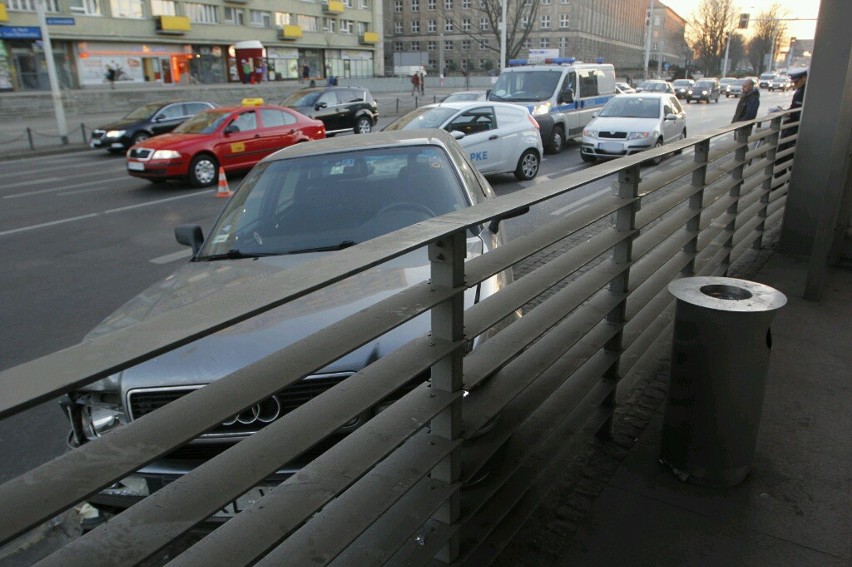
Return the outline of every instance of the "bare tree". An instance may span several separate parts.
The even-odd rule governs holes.
[[[687,40],[693,49],[698,59],[698,65],[709,75],[718,75],[721,71],[721,65],[726,45],[726,34],[735,31],[738,20],[738,13],[733,0],[702,0],[694,12],[687,33]]]
[[[479,42],[483,48],[493,51],[499,55],[500,51],[501,37],[500,24],[502,13],[502,0],[474,0],[474,9],[466,13],[475,15],[471,31],[464,31],[464,27],[455,15],[447,14],[446,18],[453,21],[455,30],[461,30],[473,40]],[[506,52],[507,60],[518,56],[535,25],[540,4],[540,0],[507,0],[507,43]],[[479,19],[485,17],[488,24],[486,30],[480,30]]]
[[[752,21],[754,28],[753,36],[748,45],[748,52],[749,60],[758,74],[762,73],[770,67],[768,60],[770,56],[774,58],[778,56],[779,47],[787,32],[787,25],[782,19],[788,14],[778,3],[772,5],[770,9],[757,15]]]

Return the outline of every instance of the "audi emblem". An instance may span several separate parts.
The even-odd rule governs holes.
[[[261,402],[254,404],[242,412],[222,423],[223,426],[231,426],[239,423],[246,426],[258,423],[267,424],[277,419],[281,414],[281,403],[277,396],[273,396]]]

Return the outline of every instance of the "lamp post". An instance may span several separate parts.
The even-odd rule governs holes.
[[[62,105],[61,94],[58,83],[51,42],[47,25],[46,18],[44,0],[36,0],[36,7],[42,39],[44,54],[45,56],[54,109],[61,141],[62,145],[68,145],[68,135],[65,113]]]
[[[653,15],[655,0],[650,0],[650,6],[648,12],[647,25],[646,38],[644,62],[644,79],[648,79],[649,63],[652,31],[653,19]]]
[[[500,72],[506,67],[507,43],[507,4],[508,0],[501,0],[501,18],[500,55]]]

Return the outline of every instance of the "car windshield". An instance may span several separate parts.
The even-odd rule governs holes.
[[[207,261],[340,250],[418,222],[470,206],[471,201],[444,150],[433,145],[373,148],[271,161],[254,168],[245,179],[213,228],[196,261]]]
[[[712,89],[715,85],[711,82],[699,82],[694,86],[697,88],[708,89]]]
[[[673,82],[673,86],[691,86],[693,83],[693,81],[686,79],[682,79],[680,80],[676,80]]]
[[[744,84],[749,80],[747,79],[738,79],[734,81],[734,85],[740,85],[740,86]]]
[[[662,92],[666,90],[666,84],[663,82],[646,82],[641,84],[641,90],[656,92],[657,91]]]
[[[322,91],[299,91],[292,94],[281,103],[281,106],[292,107],[313,107],[322,93]]]
[[[439,107],[422,107],[411,112],[401,117],[386,127],[385,130],[389,131],[398,130],[406,130],[428,128],[440,128],[447,120],[458,112],[458,109],[437,106]]]
[[[123,117],[126,119],[139,120],[147,119],[153,116],[163,105],[159,103],[153,103],[144,105],[135,109]]]
[[[660,114],[660,106],[658,98],[627,97],[618,97],[610,100],[601,111],[598,116],[603,117],[644,118],[658,118]]]
[[[774,78],[776,76],[775,75],[771,73],[767,74],[765,73],[761,75],[760,74],[760,79],[763,80],[769,80]]]
[[[180,133],[205,134],[212,133],[216,131],[221,123],[230,115],[230,111],[212,110],[207,110],[197,114],[176,128],[173,132]]]
[[[475,101],[479,100],[482,95],[479,93],[454,93],[447,96],[442,102],[454,102]]]
[[[498,78],[491,92],[490,99],[502,101],[539,101],[549,99],[555,92],[562,75],[561,71],[529,70],[531,71],[518,71],[502,73]]]

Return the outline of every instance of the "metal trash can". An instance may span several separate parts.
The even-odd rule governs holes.
[[[670,283],[668,289],[677,300],[675,318],[670,380],[662,433],[660,462],[668,466],[682,480],[714,486],[732,486],[741,482],[749,472],[753,462],[771,347],[770,321],[787,300],[781,292],[760,283],[724,277],[688,277]]]

